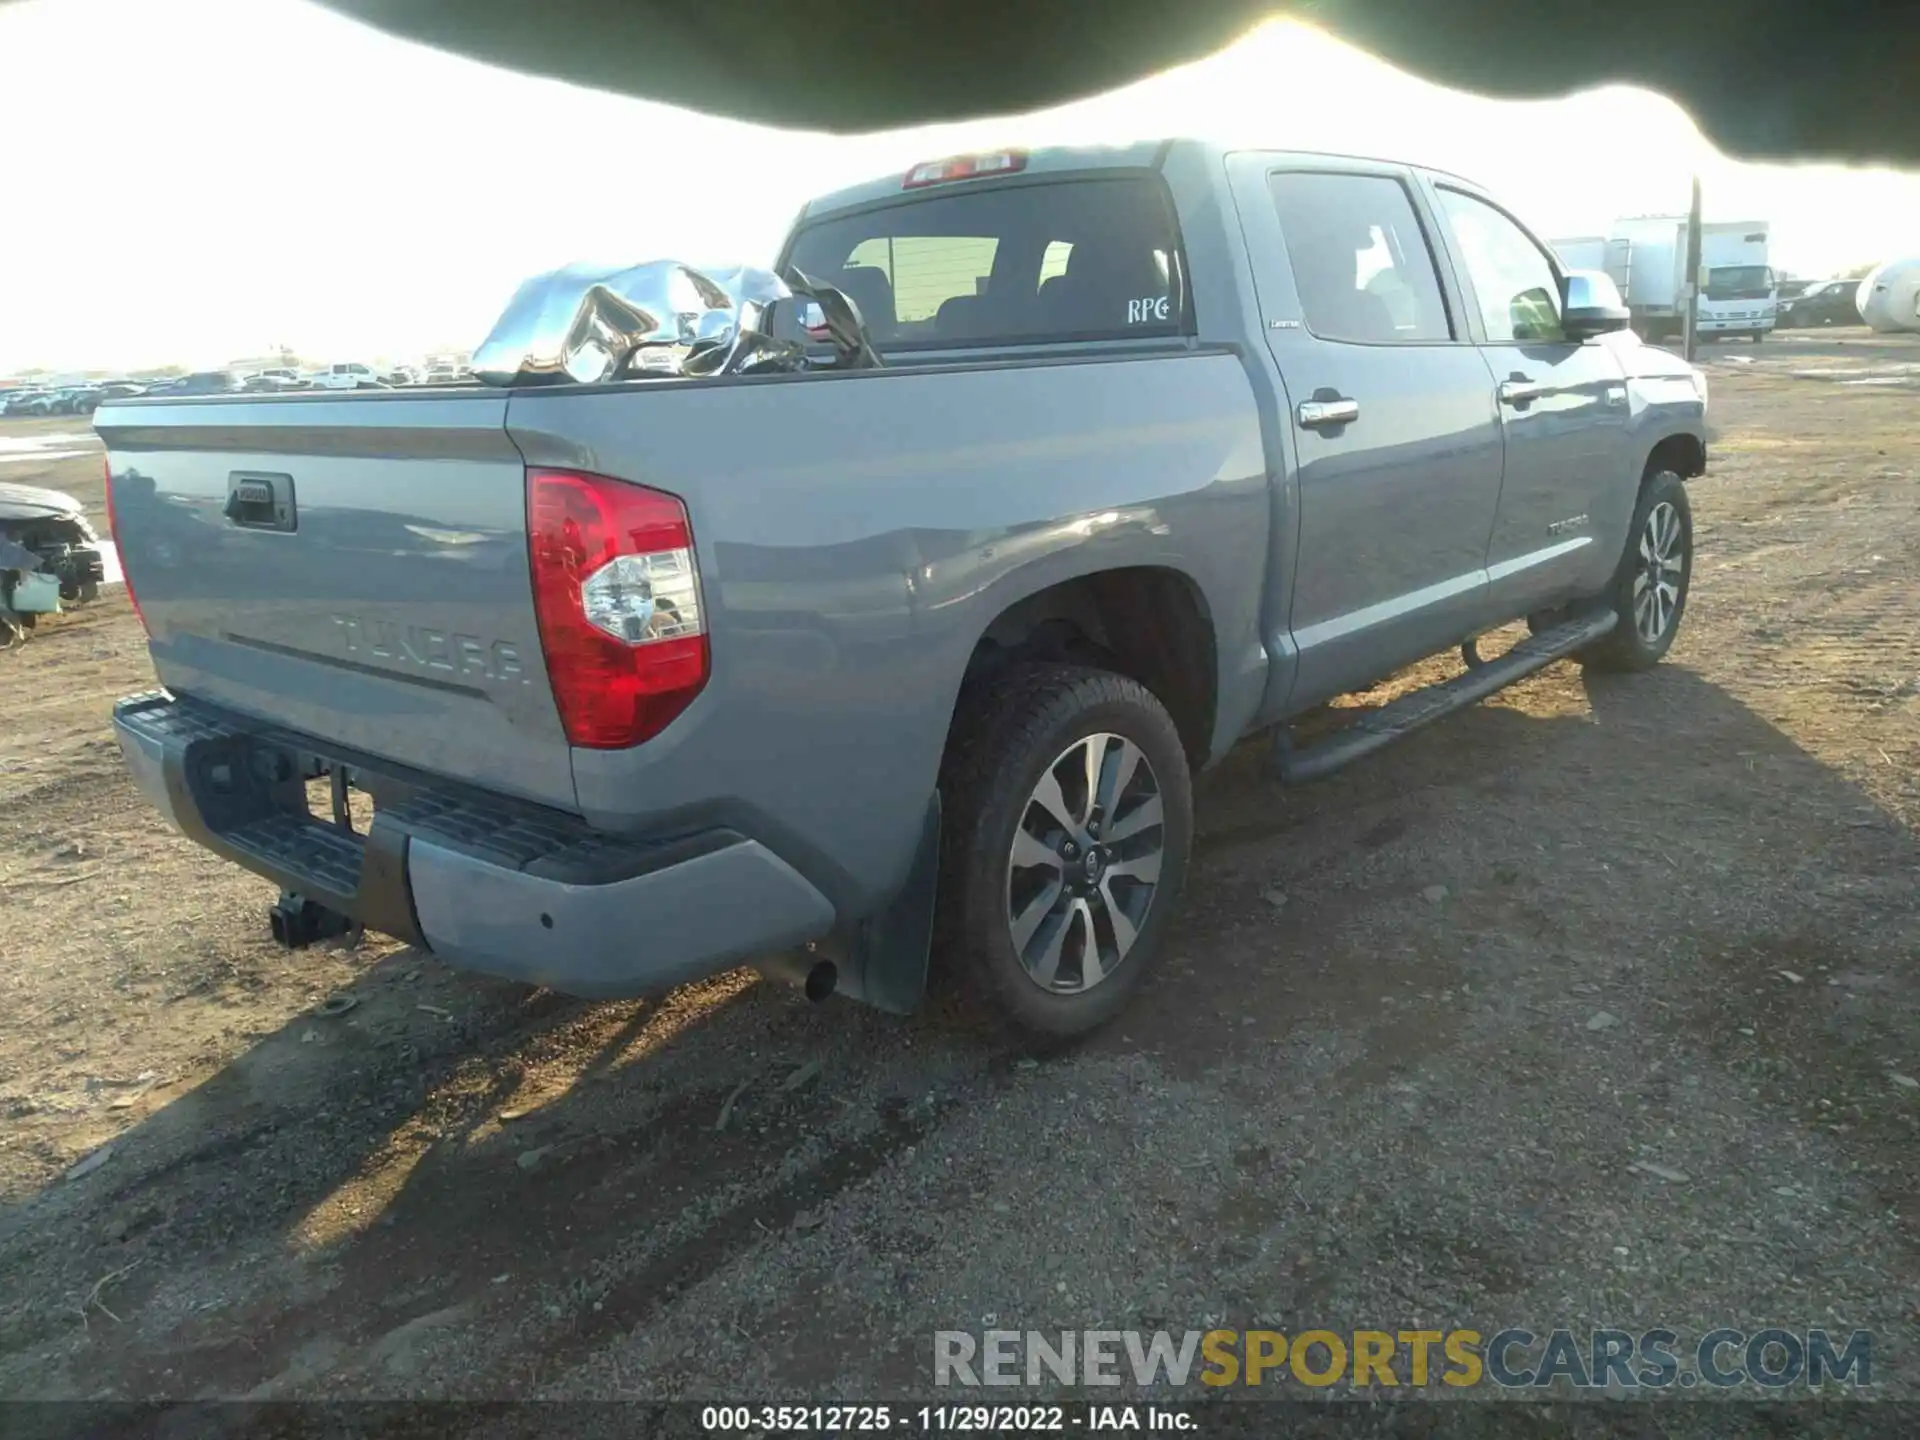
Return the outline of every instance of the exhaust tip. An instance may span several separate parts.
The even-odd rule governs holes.
[[[753,963],[762,976],[799,989],[809,1002],[818,1003],[830,998],[837,990],[838,972],[834,962],[824,959],[815,959],[810,963],[807,954],[794,953],[765,957]]]

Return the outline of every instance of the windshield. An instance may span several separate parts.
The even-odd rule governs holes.
[[[1156,177],[1129,176],[952,190],[822,220],[800,230],[789,261],[812,277],[842,289],[855,301],[877,349],[891,351],[1016,343],[1171,336],[1185,330],[1185,289],[1176,222],[1162,182]]]
[[[1710,298],[1738,298],[1763,296],[1771,292],[1773,284],[1773,272],[1767,266],[1731,266],[1714,268],[1708,271],[1706,295]]]

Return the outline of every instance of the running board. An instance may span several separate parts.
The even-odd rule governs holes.
[[[1616,613],[1610,609],[1581,616],[1526,638],[1498,657],[1475,665],[1455,677],[1402,696],[1331,735],[1303,749],[1295,749],[1284,726],[1278,733],[1276,747],[1279,776],[1283,783],[1298,784],[1319,779],[1442,716],[1465,709],[1501,689],[1604,637],[1618,623]]]

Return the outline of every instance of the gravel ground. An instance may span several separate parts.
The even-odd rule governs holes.
[[[112,697],[152,683],[136,621],[118,593],[0,658],[9,721],[0,741],[0,922],[10,962],[0,982],[0,1390],[13,1398],[931,1398],[935,1330],[1672,1328],[1688,1341],[1712,1327],[1871,1330],[1876,1394],[1911,1399],[1920,1365],[1920,1028],[1915,828],[1920,819],[1919,345],[1847,331],[1708,352],[1720,438],[1695,495],[1699,552],[1688,624],[1669,662],[1646,677],[1589,679],[1562,665],[1317,787],[1278,791],[1249,747],[1201,782],[1197,865],[1169,961],[1112,1030],[1038,1064],[935,1016],[903,1022],[733,974],[646,1004],[590,1004],[459,975],[388,941],[285,958],[266,939],[264,887],[169,833],[126,783],[103,720]],[[1900,1412],[1835,1406],[1769,1418],[1749,1407],[1662,1406],[1655,1430],[1861,1433]],[[0,474],[99,499],[98,455],[0,465]],[[6,423],[0,438],[60,435],[71,422]]]

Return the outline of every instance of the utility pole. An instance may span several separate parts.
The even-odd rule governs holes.
[[[1684,338],[1684,355],[1689,364],[1695,361],[1696,353],[1698,299],[1701,259],[1702,197],[1700,180],[1697,173],[1692,180],[1686,247]]]

